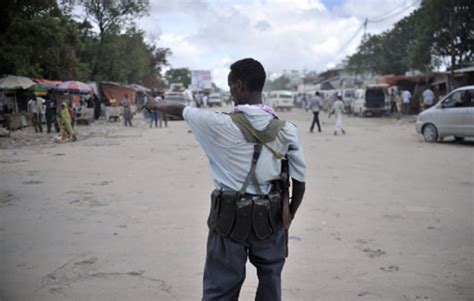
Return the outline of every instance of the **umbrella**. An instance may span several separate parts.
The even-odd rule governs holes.
[[[34,82],[30,79],[26,77],[10,75],[0,79],[0,90],[14,90],[27,89],[33,86],[35,86],[35,82]],[[18,105],[16,97],[16,90],[14,94],[15,111],[18,112]]]
[[[34,82],[30,79],[26,77],[10,75],[9,75],[1,79],[0,80],[0,89],[3,90],[12,90],[23,89],[27,89],[35,85],[35,82]]]
[[[36,83],[35,86],[30,88],[29,90],[31,90],[35,96],[46,96],[47,94],[47,89],[45,85],[41,83]]]
[[[59,85],[63,82],[61,81],[55,81],[43,79],[34,79],[35,82],[43,84],[44,86],[47,90],[56,89],[58,85]]]
[[[82,93],[86,94],[89,93],[93,93],[93,92],[92,88],[88,85],[84,83],[77,81],[66,81],[57,86],[57,89],[61,91],[66,91],[72,93]]]

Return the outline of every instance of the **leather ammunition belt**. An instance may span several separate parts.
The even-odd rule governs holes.
[[[208,227],[225,237],[229,237],[236,241],[241,242],[245,241],[253,229],[256,238],[263,240],[282,227],[281,218],[281,196],[279,192],[272,192],[266,195],[241,194],[238,192],[214,190],[211,195],[211,208],[208,220]]]

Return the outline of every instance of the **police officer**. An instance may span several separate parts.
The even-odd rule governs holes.
[[[305,163],[302,146],[296,128],[293,124],[279,120],[271,108],[262,104],[262,91],[266,76],[263,66],[256,60],[248,58],[237,61],[231,65],[228,80],[231,95],[236,106],[231,114],[217,113],[175,103],[166,102],[158,104],[148,103],[147,110],[159,110],[171,115],[182,116],[189,126],[208,157],[215,188],[211,196],[211,211],[208,221],[209,231],[203,283],[203,300],[238,300],[240,290],[245,278],[245,268],[247,257],[256,268],[259,281],[255,300],[281,300],[281,273],[287,253],[288,234],[284,227],[283,205],[280,176],[282,157],[286,155],[292,184],[292,197],[289,206],[289,217],[293,218],[303,198],[305,187]]]

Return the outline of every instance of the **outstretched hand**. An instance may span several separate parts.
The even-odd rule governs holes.
[[[148,101],[144,106],[144,108],[149,112],[153,112],[151,111],[155,110],[155,103],[152,101]]]

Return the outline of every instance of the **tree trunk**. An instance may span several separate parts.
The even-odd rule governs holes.
[[[454,20],[453,11],[455,10],[455,6],[453,0],[450,0],[450,4],[449,23],[450,38],[451,46],[450,44],[451,63],[450,74],[448,80],[448,93],[453,90],[454,71],[455,65],[455,41],[454,24]]]
[[[102,60],[103,54],[104,38],[104,34],[103,30],[101,30],[100,35],[99,49],[98,49],[95,62],[94,65],[91,75],[91,79],[92,81],[96,81],[96,77],[98,72],[99,66]]]

